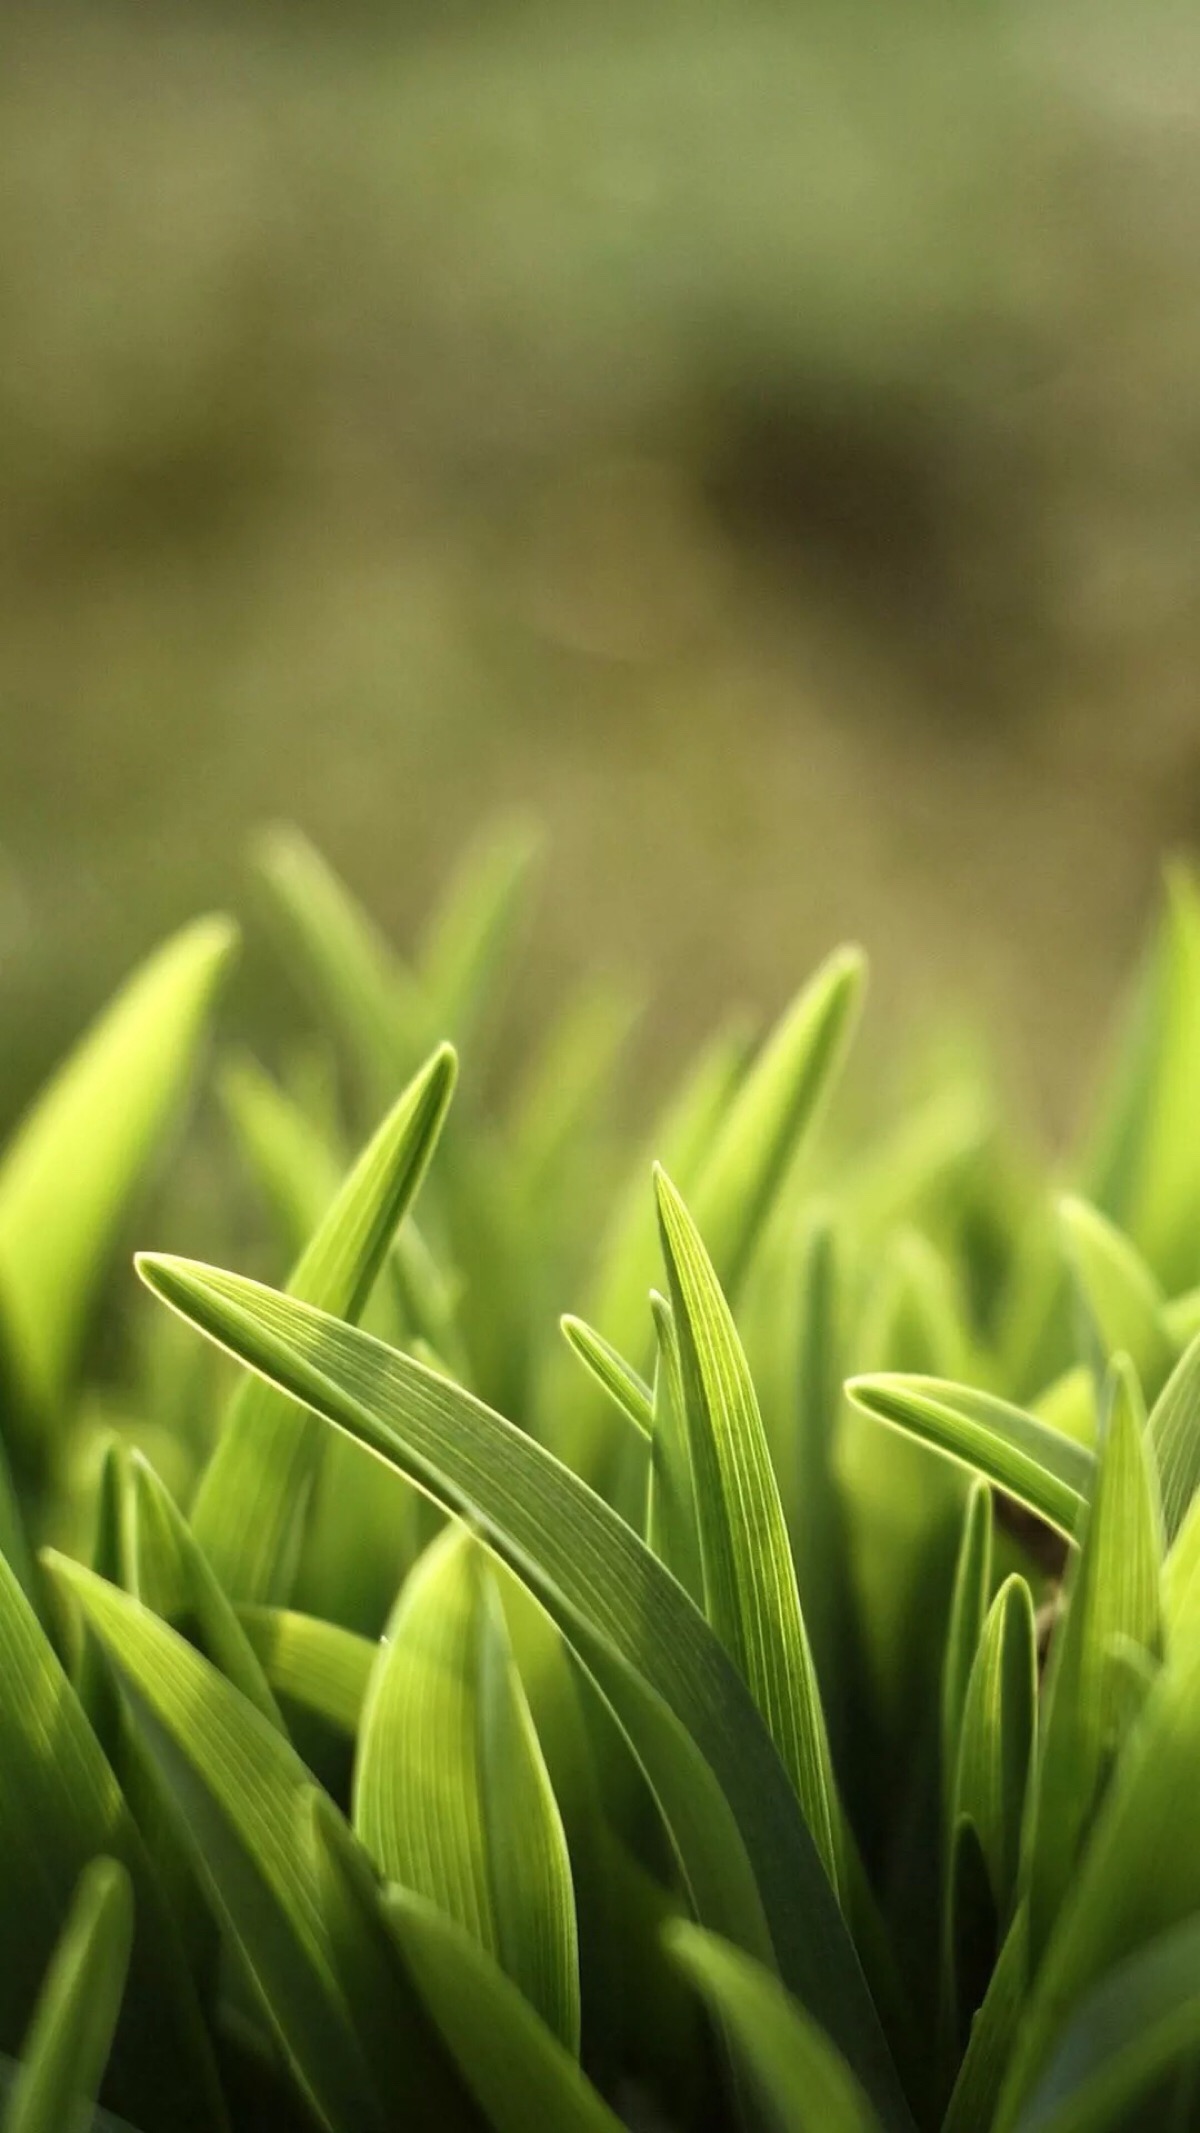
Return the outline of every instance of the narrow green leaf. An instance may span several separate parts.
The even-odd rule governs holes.
[[[103,1853],[125,1866],[133,1882],[139,1922],[112,2066],[112,2102],[150,2133],[214,2133],[225,2124],[215,2071],[191,1980],[139,1835],[107,1761],[50,1644],[8,1566],[0,1560],[0,1845],[0,2049],[15,2050],[30,2017],[34,1998],[81,1875],[90,1860]]]
[[[348,1734],[356,1735],[378,1647],[372,1640],[314,1616],[277,1608],[251,1605],[238,1608],[237,1616],[273,1693],[305,1708]]]
[[[133,1935],[133,1904],[129,1875],[117,1861],[98,1857],[83,1871],[65,1926],[56,1947],[22,2051],[22,2067],[4,2118],[4,2133],[83,2133],[108,2059],[125,1984]]]
[[[457,1922],[415,1891],[397,1888],[388,1892],[384,1906],[412,1977],[462,2077],[494,2133],[527,2133],[542,2127],[546,2133],[619,2133],[620,2124],[562,2044],[486,1951]]]
[[[667,1299],[652,1290],[650,1300],[659,1354],[654,1383],[650,1474],[648,1482],[646,1532],[651,1549],[680,1582],[701,1610],[705,1612],[705,1586],[694,1475],[686,1414],[682,1359],[674,1315]]]
[[[617,1349],[585,1321],[571,1314],[564,1314],[560,1320],[561,1329],[570,1347],[628,1420],[645,1435],[651,1434],[653,1422],[653,1394],[639,1374],[620,1354]]]
[[[454,1918],[494,1957],[570,2052],[579,2052],[579,1978],[573,1893],[562,1823],[512,1655],[493,1579],[477,1544],[465,1529],[452,1526],[425,1552],[404,1585],[375,1665],[363,1714],[354,1784],[354,1827],[385,1878],[423,1894]]]
[[[362,2133],[391,2126],[401,2094],[412,2113],[409,2123],[434,2130],[455,2106],[433,2054],[422,2054],[420,2023],[405,2005],[402,1985],[366,1929],[349,1945],[345,1917],[331,1915],[312,1831],[316,1786],[288,1741],[185,1641],[131,1597],[61,1556],[49,1556],[50,1568],[76,1597],[119,1671],[136,1725],[175,1801],[214,1910],[239,1947],[296,2081],[333,2133]],[[379,2001],[390,2007],[395,2027],[395,2057],[390,2068],[372,2048],[377,2032],[372,2016]],[[344,1994],[342,1980],[352,1963],[364,2014]]]
[[[437,1022],[462,1048],[471,1044],[490,1007],[525,914],[531,879],[543,843],[536,829],[526,823],[513,822],[491,831],[468,851],[428,931],[419,959],[419,981]]]
[[[0,1554],[6,1561],[27,1595],[36,1602],[36,1593],[33,1563],[20,1506],[1,1437],[0,1438]]]
[[[1007,1925],[1013,1904],[1026,1793],[1036,1738],[1037,1659],[1033,1609],[1029,1587],[1019,1575],[1006,1579],[990,1608],[969,1677],[962,1722],[954,1798],[954,1825],[967,1820],[977,1832],[987,1869],[997,1920],[1002,1929]]]
[[[668,1952],[706,2002],[729,2039],[740,2068],[779,2133],[877,2133],[879,2121],[850,2069],[826,2036],[788,1995],[775,1977],[726,1941],[680,1920],[665,1929]]]
[[[1173,1542],[1181,1528],[1200,1485],[1200,1335],[1187,1348],[1152,1408],[1149,1423],[1149,1436],[1159,1474],[1164,1522],[1168,1543]]]
[[[1200,2046],[1200,1921],[1192,1918],[1111,1971],[1083,2002],[1064,2029],[1045,2071],[1019,2118],[1017,2133],[1116,2133],[1130,2124],[1129,2108],[1145,2091]]]
[[[956,1569],[942,1677],[941,1704],[941,1749],[948,1831],[953,1829],[954,1790],[969,1682],[987,1616],[991,1591],[993,1523],[991,1491],[984,1482],[975,1481],[968,1499]]]
[[[1084,1517],[1069,1580],[1066,1618],[1055,1637],[1043,1702],[1043,1736],[1029,1872],[1030,1944],[1036,1966],[1076,1869],[1077,1861],[1121,1744],[1129,1704],[1117,1649],[1122,1639],[1154,1659],[1161,1654],[1160,1582],[1162,1535],[1155,1476],[1145,1439],[1140,1392],[1127,1362],[1115,1365],[1107,1389],[1108,1410],[1094,1498]]]
[[[219,1442],[202,1479],[193,1511],[193,1527],[221,1585],[233,1600],[246,1603],[282,1602],[288,1598],[308,1509],[324,1449],[324,1433],[298,1405],[264,1383],[248,1380],[236,1394]],[[353,1319],[361,1312],[392,1239],[417,1193],[438,1139],[454,1087],[456,1064],[452,1048],[442,1045],[407,1086],[352,1169],[291,1275],[289,1292]]]
[[[980,2133],[980,2129],[991,2127],[1025,2002],[1029,1971],[1027,1910],[1020,1905],[997,1957],[983,2002],[974,2015],[967,2044],[940,2133]]]
[[[997,2118],[997,2133],[1008,2133],[1047,2063],[1066,2020],[1106,1973],[1200,1911],[1200,1830],[1195,1813],[1196,1772],[1200,1767],[1200,1639],[1169,1656],[1150,1689],[1118,1763],[1059,1913],[1032,1990],[1008,2073]]]
[[[217,1090],[239,1150],[268,1205],[292,1257],[300,1255],[337,1193],[340,1175],[333,1158],[301,1106],[249,1056],[228,1060],[217,1077]]]
[[[1069,1537],[1073,1535],[1091,1486],[1095,1463],[1092,1453],[1085,1447],[995,1396],[935,1378],[887,1374],[852,1378],[845,1387],[856,1407],[930,1445],[962,1464],[975,1469]]]
[[[790,1542],[751,1377],[729,1308],[697,1229],[669,1178],[659,1169],[655,1178],[663,1247],[680,1345],[687,1426],[693,1466],[708,1617],[744,1676],[781,1754],[835,1891],[840,1886],[840,1817],[819,1690],[800,1607]]]
[[[459,1388],[351,1327],[238,1276],[176,1260],[142,1258],[138,1266],[156,1292],[213,1338],[393,1464],[438,1501],[470,1522],[540,1599],[616,1711],[658,1799],[701,1920],[758,1955],[774,1955],[784,1980],[844,2052],[889,2128],[911,2124],[852,1944],[781,1762],[741,1677],[682,1589],[615,1512],[537,1444]]]
[[[692,1195],[696,1222],[726,1295],[733,1302],[769,1215],[800,1147],[837,1075],[845,1055],[864,986],[866,966],[861,950],[849,947],[838,950],[823,963],[780,1020],[748,1070],[726,1112],[714,1144],[701,1169]]]
[[[1082,1199],[1066,1195],[1058,1205],[1068,1259],[1092,1327],[1102,1369],[1118,1352],[1129,1355],[1148,1398],[1154,1399],[1174,1367],[1179,1351],[1165,1316],[1166,1298],[1154,1275],[1134,1246],[1110,1221]]]
[[[0,1314],[19,1386],[34,1416],[52,1412],[62,1401],[74,1370],[88,1312],[116,1230],[183,1091],[216,991],[238,937],[229,919],[214,917],[198,921],[168,942],[139,969],[76,1048],[20,1125],[0,1164]]]

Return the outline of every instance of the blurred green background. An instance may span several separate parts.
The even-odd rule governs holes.
[[[134,956],[183,915],[240,897],[247,832],[266,817],[295,818],[402,937],[467,835],[497,807],[531,810],[551,833],[527,1009],[591,959],[640,973],[655,995],[643,1057],[653,1075],[734,995],[772,1006],[836,937],[863,937],[876,967],[875,1045],[949,1008],[981,1020],[1023,1102],[1048,1127],[1062,1118],[1148,912],[1161,853],[1200,831],[1200,15],[1164,4],[904,6],[704,0],[652,8],[506,5],[29,7],[7,0],[0,39],[0,1113],[5,1118]]]

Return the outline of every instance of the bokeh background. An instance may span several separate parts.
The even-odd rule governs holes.
[[[1147,0],[890,7],[858,0],[663,0],[654,8],[464,0],[70,8],[5,0],[0,53],[0,1123],[134,956],[192,910],[241,897],[246,836],[264,818],[296,819],[403,938],[466,836],[499,807],[543,818],[550,837],[526,1011],[591,959],[638,973],[654,996],[642,1056],[652,1076],[735,996],[773,1006],[833,939],[857,934],[874,953],[877,1047],[950,1015],[980,1022],[1018,1099],[1048,1132],[1062,1123],[1151,905],[1160,857],[1200,833],[1200,13]]]

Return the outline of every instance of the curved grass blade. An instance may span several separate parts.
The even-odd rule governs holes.
[[[569,2051],[578,2054],[580,2026],[578,1957],[573,1891],[562,1823],[512,1654],[497,1593],[481,1550],[465,1528],[450,1526],[426,1552],[405,1583],[376,1662],[363,1714],[354,1784],[354,1827],[384,1878],[426,1896],[462,1926],[497,1961]]]
[[[1123,1640],[1153,1660],[1161,1655],[1160,1575],[1163,1550],[1156,1481],[1144,1434],[1140,1393],[1128,1364],[1119,1361],[1109,1379],[1107,1417],[1094,1498],[1085,1516],[1067,1590],[1068,1604],[1064,1622],[1054,1639],[1043,1699],[1043,1735],[1029,1866],[1030,1946],[1036,1966],[1075,1872],[1077,1859],[1121,1745],[1128,1705],[1118,1654]]]
[[[61,1666],[8,1566],[0,1560],[0,1814],[0,2048],[13,2050],[26,2026],[39,1984],[80,1877],[90,1860],[104,1853],[128,1869],[137,1899],[138,1927],[112,2064],[112,2102],[150,2133],[215,2133],[226,2124],[214,2065],[184,1957],[129,1809]]]
[[[1025,1800],[1036,1741],[1037,1658],[1032,1599],[1024,1578],[1014,1575],[1005,1580],[990,1608],[970,1674],[962,1720],[954,1793],[953,1828],[967,1822],[978,1835],[997,1921],[1003,1931],[1013,1908]]]
[[[725,1293],[732,1303],[798,1150],[836,1078],[846,1052],[865,983],[866,963],[860,949],[844,946],[825,961],[785,1013],[744,1076],[724,1116],[714,1144],[700,1170],[692,1196],[696,1223]]]
[[[81,1041],[24,1119],[0,1161],[0,1313],[13,1372],[32,1418],[43,1418],[60,1406],[74,1371],[90,1305],[118,1226],[184,1089],[218,986],[238,938],[231,920],[211,916],[184,929],[143,964]]]
[[[1200,1920],[1191,1919],[1110,1972],[1073,2014],[1018,2122],[1017,2133],[1113,2133],[1129,2124],[1128,2110],[1145,2091],[1200,2046]]]
[[[359,1331],[245,1279],[178,1260],[142,1258],[140,1271],[159,1295],[213,1338],[391,1463],[444,1506],[468,1520],[541,1601],[613,1705],[658,1798],[701,1918],[755,1953],[774,1958],[787,1985],[831,2035],[860,2078],[889,2129],[911,2125],[849,1935],[780,1760],[741,1677],[683,1590],[614,1511],[538,1445],[465,1392]]]
[[[674,1316],[669,1301],[653,1290],[650,1299],[658,1349],[653,1402],[651,1460],[647,1497],[646,1533],[650,1547],[704,1612],[705,1587],[693,1468],[687,1425],[681,1354]]]
[[[1200,1335],[1187,1348],[1152,1408],[1148,1428],[1160,1482],[1163,1517],[1168,1545],[1176,1539],[1200,1486]]]
[[[620,2124],[571,2055],[487,1952],[456,1921],[415,1891],[397,1888],[387,1893],[383,1905],[411,1976],[460,2073],[494,2133],[528,2133],[535,2127],[554,2133],[620,2133]]]
[[[222,1587],[234,1601],[261,1604],[287,1600],[307,1512],[324,1450],[324,1434],[303,1409],[268,1385],[251,1380],[240,1387],[198,1491],[192,1525]],[[455,1053],[442,1045],[408,1085],[351,1170],[290,1278],[290,1292],[352,1319],[361,1312],[392,1239],[420,1187],[447,1112],[456,1076]]]
[[[1059,1203],[1059,1217],[1068,1259],[1089,1320],[1101,1372],[1114,1355],[1122,1352],[1130,1357],[1148,1399],[1154,1399],[1173,1369],[1179,1350],[1166,1317],[1166,1297],[1145,1261],[1130,1241],[1110,1221],[1082,1199],[1067,1195]]]
[[[653,1394],[640,1375],[620,1354],[617,1349],[584,1320],[571,1314],[564,1314],[560,1320],[560,1327],[570,1347],[624,1415],[644,1435],[650,1435],[653,1427]]]
[[[975,1469],[1070,1538],[1074,1534],[1093,1481],[1095,1456],[1084,1446],[995,1396],[940,1379],[896,1374],[850,1378],[845,1389],[857,1408],[932,1446],[959,1463]]]
[[[668,1925],[663,1936],[670,1956],[701,1995],[729,2039],[738,2065],[781,2133],[878,2133],[879,2121],[853,2074],[827,2037],[788,1996],[777,1979],[750,1958],[717,1937],[683,1920]]]
[[[56,1947],[21,2054],[21,2069],[3,2121],[4,2133],[83,2133],[108,2059],[125,1985],[133,1936],[133,1903],[129,1875],[117,1861],[98,1857],[82,1873],[67,1922]]]
[[[991,1491],[983,1481],[974,1482],[968,1499],[956,1569],[942,1678],[941,1701],[941,1751],[948,1834],[953,1828],[954,1789],[969,1681],[987,1616],[991,1589],[993,1524]]]
[[[288,1741],[194,1650],[140,1603],[64,1557],[50,1555],[48,1565],[77,1599],[117,1668],[140,1735],[175,1801],[210,1902],[238,1946],[296,2080],[332,2133],[361,2133],[391,2127],[402,2095],[413,2127],[455,2126],[455,2100],[435,2054],[423,2048],[421,2024],[367,1925],[352,1939],[342,1911],[331,1913],[311,1826],[317,1787]],[[392,2023],[391,2063],[381,2063],[370,2016],[382,2002]],[[354,1974],[362,2011],[345,1995],[343,1980]]]
[[[788,1534],[752,1381],[731,1314],[699,1232],[670,1180],[658,1169],[655,1180],[663,1247],[680,1350],[685,1410],[691,1453],[708,1619],[738,1665],[776,1743],[835,1891],[841,1882],[840,1822],[823,1711],[801,1610]]]
[[[357,1732],[378,1647],[374,1641],[316,1616],[264,1606],[241,1606],[237,1611],[238,1619],[273,1694],[295,1703],[352,1736]]]

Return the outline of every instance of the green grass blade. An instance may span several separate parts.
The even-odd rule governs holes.
[[[402,1988],[366,1927],[349,1946],[343,1913],[331,1914],[311,1826],[317,1787],[287,1740],[187,1643],[133,1598],[64,1558],[51,1556],[51,1567],[79,1602],[118,1670],[138,1731],[174,1799],[213,1909],[238,1946],[294,2077],[332,2133],[362,2133],[391,2126],[402,2095],[414,2126],[439,2127],[438,2106],[454,2110],[434,2055],[421,2052],[421,2025],[405,2006]],[[359,2021],[342,1982],[349,1967],[355,1969],[366,2007],[382,2000],[392,2011],[396,2035],[395,2064],[391,2072],[370,2049],[375,2031]]]
[[[75,1049],[20,1125],[0,1164],[0,1321],[21,1394],[35,1418],[56,1410],[73,1376],[90,1306],[119,1224],[179,1101],[237,936],[231,921],[214,916],[191,925],[161,948],[138,970]]]
[[[1168,1543],[1175,1541],[1200,1486],[1200,1335],[1188,1346],[1152,1409],[1149,1422],[1149,1436],[1159,1474],[1164,1522]]]
[[[1114,1969],[1089,1995],[1066,2026],[1045,2071],[1018,2122],[1017,2133],[1117,2133],[1130,2125],[1129,2109],[1143,2093],[1200,2046],[1200,1920],[1192,1919]]]
[[[562,1823],[512,1654],[493,1579],[479,1546],[463,1527],[451,1527],[425,1552],[405,1583],[375,1665],[363,1714],[354,1784],[354,1827],[384,1877],[426,1896],[462,1926],[498,1962],[570,2052],[579,2048],[579,1983],[574,1901]]]
[[[476,1033],[492,1006],[526,914],[531,885],[542,846],[540,834],[527,823],[513,822],[490,832],[466,854],[426,934],[418,960],[420,986],[431,1007],[437,1027],[446,1030],[461,1048],[473,1047]]]
[[[273,1694],[300,1706],[350,1735],[356,1735],[378,1647],[373,1641],[319,1617],[261,1605],[239,1606],[237,1616]]]
[[[300,1104],[249,1056],[227,1060],[217,1076],[217,1092],[240,1156],[264,1198],[290,1256],[298,1258],[332,1202],[341,1180],[335,1161]]]
[[[4,1448],[3,1440],[0,1436],[0,1555],[8,1564],[27,1595],[36,1603],[35,1573],[20,1504]]]
[[[0,1562],[0,1849],[0,2050],[14,2051],[29,2020],[35,1996],[84,1867],[100,1853],[117,1859],[132,1876],[139,1925],[112,2065],[112,2101],[149,2133],[217,2133],[225,2124],[213,2063],[191,1980],[139,1835],[111,1769],[50,1644],[8,1566]]]
[[[1084,1446],[993,1395],[939,1379],[899,1374],[853,1377],[845,1388],[856,1407],[940,1451],[980,1473],[1067,1536],[1073,1535],[1092,1484],[1095,1463],[1092,1453]]]
[[[993,1527],[991,1490],[978,1480],[972,1487],[965,1514],[954,1583],[941,1686],[941,1753],[948,1831],[953,1827],[954,1788],[969,1682],[988,1612],[991,1591]]]
[[[650,1435],[653,1427],[653,1394],[640,1375],[620,1354],[618,1350],[584,1320],[571,1314],[563,1314],[559,1324],[569,1346],[623,1414],[644,1435]]]
[[[21,2070],[3,2121],[4,2133],[83,2133],[107,2063],[126,1980],[133,1935],[133,1903],[129,1875],[117,1861],[99,1857],[84,1870],[43,1986],[23,2049]]]
[[[969,1677],[962,1722],[954,1792],[953,1828],[967,1821],[977,1834],[986,1867],[996,1919],[1002,1931],[1007,1925],[1013,1906],[1027,1788],[1036,1740],[1037,1706],[1037,1665],[1033,1607],[1028,1584],[1018,1575],[1004,1581],[990,1608]]]
[[[672,1958],[700,1994],[726,2034],[744,2078],[780,2133],[878,2133],[879,2121],[856,2079],[828,2038],[787,1995],[778,1980],[742,1952],[694,1925],[679,1920],[666,1929],[666,1945]]]
[[[1001,2099],[996,2133],[1008,2133],[1049,2059],[1065,2020],[1113,1967],[1200,1911],[1200,1829],[1195,1812],[1196,1774],[1200,1766],[1200,1640],[1194,1640],[1163,1665],[1149,1691],[1115,1771],[1059,1914],[1034,1984]]]
[[[458,1923],[416,1892],[395,1888],[385,1899],[386,1911],[410,1973],[462,2077],[474,2095],[488,2126],[504,2133],[620,2133],[620,2124],[566,2049],[486,1951]]]
[[[649,1545],[701,1609],[705,1610],[705,1587],[694,1477],[686,1414],[681,1352],[674,1315],[668,1301],[654,1290],[650,1299],[658,1350],[652,1422],[651,1465],[648,1485],[646,1530]]]
[[[756,1953],[773,1953],[787,1985],[832,2035],[890,2127],[908,2127],[909,2119],[850,1938],[782,1764],[741,1677],[685,1593],[617,1514],[541,1447],[458,1388],[364,1334],[243,1278],[176,1260],[142,1258],[138,1265],[154,1290],[213,1338],[395,1465],[440,1503],[476,1524],[488,1545],[514,1569],[550,1613],[616,1709],[657,1795],[704,1920]]]
[[[661,1170],[655,1175],[659,1217],[681,1357],[685,1408],[692,1459],[708,1618],[740,1669],[778,1747],[835,1890],[841,1885],[840,1822],[823,1711],[800,1604],[789,1538],[748,1364],[711,1260],[679,1194]]]
[[[726,1295],[734,1302],[758,1241],[799,1149],[835,1080],[847,1049],[865,982],[866,960],[857,948],[841,948],[825,961],[779,1021],[743,1078],[726,1111],[714,1143],[701,1168],[692,1195],[696,1221]]]
[[[1043,1701],[1044,1727],[1029,1870],[1030,1945],[1036,1966],[1074,1875],[1078,1856],[1122,1741],[1127,1704],[1117,1652],[1123,1639],[1154,1659],[1161,1654],[1160,1576],[1163,1548],[1156,1479],[1145,1438],[1140,1394],[1128,1364],[1118,1363],[1109,1382],[1107,1417],[1094,1498],[1085,1516],[1069,1584],[1066,1618],[1054,1639]]]
[[[1166,1298],[1153,1273],[1127,1237],[1086,1201],[1067,1195],[1059,1204],[1059,1216],[1067,1257],[1091,1327],[1101,1369],[1119,1352],[1129,1355],[1148,1399],[1154,1399],[1166,1381],[1180,1353],[1166,1317]]]
[[[297,1404],[259,1381],[246,1381],[236,1395],[219,1442],[202,1479],[193,1512],[193,1526],[222,1586],[233,1600],[251,1605],[286,1601],[325,1441],[323,1432]],[[416,1196],[440,1134],[454,1087],[456,1064],[452,1048],[443,1045],[407,1086],[353,1167],[290,1277],[290,1293],[352,1319],[362,1310],[392,1238]]]
[[[998,1955],[982,2004],[974,2015],[967,2046],[952,2091],[940,2133],[978,2133],[992,2124],[1025,2001],[1029,1971],[1027,1913],[1023,1905],[1018,1910]]]

